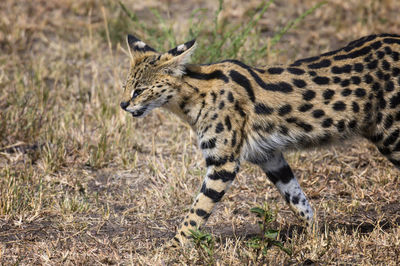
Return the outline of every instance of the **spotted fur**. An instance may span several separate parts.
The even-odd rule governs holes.
[[[190,236],[190,229],[199,228],[209,217],[215,204],[220,201],[239,170],[240,162],[244,160],[259,165],[293,210],[300,218],[309,223],[313,221],[313,211],[282,153],[287,150],[310,148],[349,139],[354,136],[362,136],[373,142],[382,154],[388,158],[397,168],[400,164],[400,36],[388,34],[368,36],[357,40],[340,49],[317,56],[299,60],[287,66],[272,66],[264,68],[254,68],[236,60],[226,60],[218,63],[203,65],[187,64],[195,47],[194,40],[181,45],[165,53],[159,53],[135,37],[128,36],[128,42],[131,48],[132,64],[126,84],[125,97],[120,106],[134,116],[143,116],[156,107],[162,107],[176,114],[189,124],[197,134],[199,146],[204,154],[207,171],[204,181],[194,203],[175,236],[174,241],[183,242]]]

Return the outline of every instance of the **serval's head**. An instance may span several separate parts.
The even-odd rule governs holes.
[[[174,85],[183,75],[185,70],[185,66],[188,62],[196,46],[195,40],[190,41],[176,47],[165,53],[159,53],[145,43],[133,36],[128,35],[127,40],[130,51],[131,59],[131,65],[127,79],[124,88],[124,97],[120,105],[122,109],[130,113],[135,117],[144,116],[153,109],[161,106],[168,102],[177,93],[177,89]]]

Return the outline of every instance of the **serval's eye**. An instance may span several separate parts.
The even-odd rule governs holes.
[[[132,94],[132,98],[134,98],[141,94],[143,91],[143,89],[135,89]]]

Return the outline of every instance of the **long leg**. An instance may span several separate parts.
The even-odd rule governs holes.
[[[188,214],[180,226],[176,235],[173,240],[176,242],[185,243],[190,236],[190,230],[194,230],[201,227],[206,222],[212,211],[216,203],[220,201],[234,179],[239,169],[239,162],[238,158],[230,157],[216,157],[214,156],[206,158],[206,162],[208,167],[206,176],[202,184],[200,191],[195,200]]]
[[[269,179],[277,188],[295,214],[302,220],[308,224],[312,224],[313,220],[313,211],[308,201],[297,180],[294,176],[292,171],[290,167],[284,158],[281,152],[276,152],[265,162],[259,164]]]

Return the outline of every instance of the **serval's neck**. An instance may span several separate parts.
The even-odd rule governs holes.
[[[210,66],[195,65],[191,65],[186,68],[185,74],[182,78],[176,81],[173,85],[177,93],[164,107],[179,117],[185,122],[192,126],[195,131],[198,123],[204,116],[203,109],[205,108],[207,95],[214,92],[210,92],[208,84],[209,80],[207,76]]]

